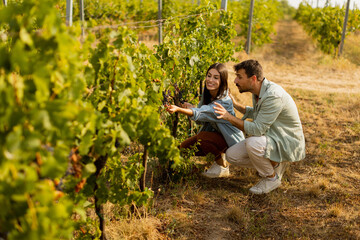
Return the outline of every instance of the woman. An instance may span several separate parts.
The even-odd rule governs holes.
[[[233,126],[229,122],[222,119],[218,119],[213,107],[215,106],[214,102],[221,104],[228,112],[235,116],[235,113],[233,109],[233,103],[228,93],[228,83],[227,85],[228,73],[224,64],[216,63],[209,67],[206,74],[205,85],[201,100],[197,108],[189,103],[185,103],[180,107],[173,105],[166,105],[168,113],[174,113],[176,112],[187,115],[190,119],[202,124],[202,126],[197,135],[190,137],[180,144],[180,148],[190,148],[199,142],[198,150],[196,153],[197,156],[205,156],[209,153],[212,153],[215,157],[215,161],[209,169],[203,173],[204,176],[212,178],[219,177],[224,177],[229,175],[229,167],[225,159],[224,154],[227,148],[244,139],[243,133],[237,128]]]

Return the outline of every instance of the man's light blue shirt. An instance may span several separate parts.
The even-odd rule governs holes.
[[[264,79],[262,83],[258,102],[254,94],[253,95],[253,107],[246,107],[245,115],[243,116],[245,133],[251,136],[266,136],[267,140],[267,146],[264,157],[276,162],[288,161],[292,162],[301,160],[305,158],[305,141],[302,126],[296,105],[291,96],[280,86],[274,83]],[[253,121],[246,121],[247,117],[253,119]]]

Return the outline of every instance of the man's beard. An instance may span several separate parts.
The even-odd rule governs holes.
[[[236,85],[240,93],[248,92],[250,90],[248,89],[244,89],[246,90],[242,89],[241,88],[237,83]]]

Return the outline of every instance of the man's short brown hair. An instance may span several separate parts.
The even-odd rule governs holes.
[[[256,60],[247,60],[245,61],[244,61],[235,65],[234,64],[234,68],[235,72],[237,72],[241,69],[244,69],[247,76],[249,78],[255,75],[256,76],[258,81],[262,81],[264,77],[263,76],[263,71],[262,67],[258,61]]]

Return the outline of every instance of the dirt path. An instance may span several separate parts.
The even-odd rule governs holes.
[[[239,61],[249,58],[254,58],[259,60],[263,66],[267,78],[281,85],[285,88],[299,88],[309,90],[314,90],[323,92],[334,93],[338,92],[343,93],[360,93],[360,68],[344,59],[334,59],[330,56],[326,56],[316,49],[315,45],[309,36],[307,35],[299,24],[293,20],[283,20],[278,23],[276,27],[277,31],[277,35],[273,36],[273,43],[266,45],[260,49],[256,49],[249,56],[243,55],[239,56]]]

